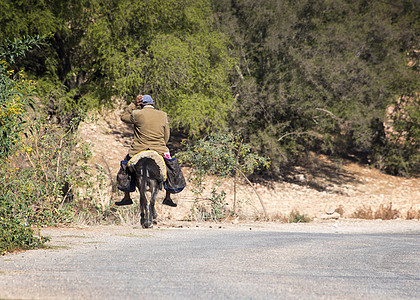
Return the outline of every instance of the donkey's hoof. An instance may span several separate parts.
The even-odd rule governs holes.
[[[153,227],[153,223],[151,222],[146,222],[142,224],[142,227],[145,228],[152,228]]]

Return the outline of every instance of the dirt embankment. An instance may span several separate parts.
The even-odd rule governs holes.
[[[295,173],[282,181],[255,184],[254,188],[263,202],[268,216],[272,219],[280,219],[294,211],[312,218],[333,218],[339,216],[343,218],[357,217],[366,218],[397,218],[420,218],[420,178],[403,178],[386,175],[368,166],[344,160],[334,162],[325,157],[315,157],[305,169],[296,168]],[[126,154],[132,138],[132,129],[119,120],[120,109],[110,112],[102,111],[97,120],[83,123],[80,127],[80,135],[86,141],[92,143],[94,156],[93,163],[103,167],[109,175],[108,181],[109,189],[103,192],[98,202],[103,203],[115,202],[121,195],[111,192],[111,186],[119,168],[119,162]],[[247,219],[263,217],[264,213],[261,203],[253,188],[244,183],[239,185],[236,190],[236,207],[240,217]],[[196,199],[189,185],[183,192],[174,196],[174,200],[179,204],[177,208],[156,205],[160,219],[173,220],[189,219],[190,210]],[[218,190],[223,190],[227,193],[225,199],[228,206],[232,207],[234,197],[233,180],[224,180]],[[206,187],[208,198],[214,183],[210,178]],[[160,203],[165,193],[161,192],[158,197]],[[138,200],[138,195],[134,194],[133,198]],[[188,170],[184,169],[187,178]]]

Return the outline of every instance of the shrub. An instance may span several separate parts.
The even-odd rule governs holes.
[[[7,191],[0,194],[0,254],[17,249],[29,249],[43,245],[47,238],[34,236],[33,230],[25,221],[22,211],[21,203],[18,201],[13,201],[17,199],[9,194],[13,191]]]
[[[33,120],[27,131],[27,138],[23,140],[18,151],[15,156],[10,158],[10,165],[14,166],[13,172],[3,175],[9,179],[8,186],[24,197],[23,201],[31,203],[31,211],[33,222],[50,225],[56,223],[69,222],[71,207],[75,203],[71,201],[76,186],[84,184],[84,176],[89,170],[85,164],[92,154],[88,145],[80,141],[72,125],[68,130],[54,124],[49,124],[42,120]],[[79,122],[75,120],[73,124]]]
[[[28,96],[34,91],[34,82],[25,80],[22,72],[15,73],[15,71],[10,69],[5,60],[0,61],[0,142],[0,159],[4,159],[13,152],[15,146],[19,140],[23,125],[23,120],[26,113],[26,107],[30,102]]]
[[[16,169],[11,168],[9,157],[14,153],[21,138],[24,122],[24,118],[26,114],[26,105],[31,104],[29,97],[34,91],[34,83],[30,80],[25,80],[23,72],[16,72],[11,68],[10,63],[14,63],[15,57],[21,56],[32,47],[40,44],[45,37],[38,37],[40,36],[21,40],[7,41],[4,45],[0,45],[0,174],[0,253],[17,248],[29,248],[42,244],[43,238],[35,238],[29,224],[26,220],[27,206],[20,201],[21,197],[13,187],[15,181],[20,179],[14,175]]]
[[[191,145],[185,144],[185,150],[178,155],[180,161],[188,164],[192,166],[193,170],[190,180],[194,186],[193,192],[198,196],[204,192],[203,181],[206,175],[214,175],[220,178],[234,177],[234,190],[233,213],[235,213],[236,199],[236,182],[239,177],[244,179],[252,188],[253,186],[247,177],[261,168],[268,168],[270,164],[269,158],[258,155],[255,151],[253,151],[250,145],[244,142],[240,135],[236,135],[231,132],[224,131],[213,134],[199,140],[195,144]],[[219,195],[213,188],[211,199],[220,199],[225,197],[225,193],[223,190]],[[254,189],[263,207],[265,215],[267,215],[263,202]],[[216,205],[214,201],[212,206]]]
[[[204,198],[204,201],[199,201],[203,199],[196,199],[190,211],[191,219],[198,221],[219,221],[224,219],[228,217],[232,212],[227,208],[225,199],[226,195],[225,191],[218,192],[216,187],[211,190],[211,196],[207,198]]]
[[[311,221],[311,219],[307,216],[305,214],[301,214],[301,213],[295,210],[292,210],[289,215],[289,216],[287,220],[288,223],[306,223]]]
[[[389,203],[389,206],[381,204],[376,211],[374,211],[369,207],[358,208],[351,216],[351,218],[366,219],[370,219],[368,220],[375,219],[390,220],[395,219],[401,216],[400,212],[397,210],[392,208],[392,203]]]

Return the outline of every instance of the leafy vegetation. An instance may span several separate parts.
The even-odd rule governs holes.
[[[13,42],[7,40],[5,45],[0,45],[0,125],[0,159],[5,159],[13,151],[15,146],[19,141],[20,137],[20,133],[23,129],[24,119],[26,112],[25,106],[32,104],[29,97],[34,91],[34,82],[31,80],[26,80],[23,71],[16,72],[9,63],[13,63],[17,57],[22,55],[34,46],[39,46],[46,37],[29,37],[22,40],[15,39]]]
[[[417,1],[399,0],[390,3],[383,1],[315,1],[264,0],[259,2],[244,0],[204,0],[124,1],[120,0],[32,1],[18,4],[10,0],[1,3],[4,12],[0,19],[0,40],[54,33],[51,45],[41,51],[34,49],[30,56],[16,61],[16,66],[37,79],[40,96],[52,122],[67,123],[77,116],[77,112],[92,109],[121,97],[130,102],[139,91],[152,94],[161,108],[169,113],[172,125],[195,139],[220,129],[230,128],[240,133],[260,154],[272,158],[271,173],[281,173],[282,168],[301,160],[309,150],[339,156],[350,155],[392,174],[408,176],[419,169],[419,138],[418,106],[419,67],[420,5]],[[384,128],[391,118],[393,128]],[[5,26],[13,21],[17,26]],[[396,109],[390,116],[390,108]]]
[[[33,45],[37,44],[37,39],[27,39],[20,41],[15,40],[14,44],[7,44],[0,47],[0,146],[0,176],[1,180],[0,203],[0,253],[16,248],[29,248],[42,243],[41,239],[37,238],[32,235],[32,230],[26,220],[26,207],[20,205],[19,201],[15,201],[19,196],[14,189],[10,188],[10,173],[13,177],[15,169],[10,168],[8,157],[15,151],[16,147],[20,140],[26,111],[25,106],[28,102],[28,97],[33,90],[33,83],[24,79],[24,74],[10,69],[7,59],[14,61],[15,56],[21,55]]]
[[[419,124],[416,117],[401,120],[401,115],[418,109],[419,102],[418,89],[420,85],[419,58],[420,5],[413,1],[395,1],[391,4],[383,1],[284,1],[265,0],[260,2],[248,1],[212,1],[220,31],[227,32],[233,44],[232,52],[238,59],[234,84],[239,101],[232,119],[232,125],[244,134],[256,149],[269,155],[274,163],[272,171],[280,171],[282,166],[294,162],[309,150],[335,155],[355,155],[391,173],[405,175],[418,170]],[[407,139],[400,139],[397,143],[382,126],[390,116],[386,113],[391,106],[398,106],[400,99],[411,99],[410,104],[403,108],[399,105],[398,119],[391,131],[393,136],[407,135]]]
[[[15,249],[27,249],[40,246],[46,241],[45,237],[35,237],[32,227],[70,222],[74,213],[75,203],[71,201],[74,189],[82,183],[81,177],[88,171],[85,164],[91,153],[88,146],[79,141],[75,129],[78,123],[77,119],[72,120],[67,127],[59,126],[46,120],[44,110],[34,110],[35,101],[31,98],[35,93],[35,81],[27,80],[24,72],[11,70],[9,61],[14,61],[16,57],[23,55],[34,46],[40,46],[48,36],[43,37],[37,36],[11,42],[0,47],[0,58],[3,59],[0,64],[0,131],[1,135],[0,170],[0,218],[1,226],[0,249],[1,253]]]
[[[217,188],[220,184],[220,178],[234,177],[234,194],[232,214],[236,214],[236,184],[240,177],[243,179],[252,187],[254,187],[247,177],[255,172],[270,166],[270,162],[269,158],[258,155],[241,137],[230,132],[218,132],[199,140],[192,145],[185,144],[185,151],[178,154],[180,161],[191,165],[193,169],[190,180],[194,186],[193,190],[196,195],[198,200],[204,189],[203,180],[207,175],[216,175],[218,179],[216,182],[216,186],[212,191],[212,197],[209,199],[211,203],[211,216],[217,216],[212,218],[218,220],[228,214],[225,207],[225,197],[226,193],[223,190],[217,194]],[[264,204],[256,191],[254,190],[259,199],[264,210],[265,215],[267,215]],[[203,205],[199,205],[200,207],[199,211],[203,212]]]
[[[287,222],[292,223],[307,223],[311,221],[311,219],[307,216],[304,214],[302,214],[295,210],[291,211],[287,219]]]
[[[1,25],[18,16],[24,20],[16,19],[19,24],[14,30],[7,28],[0,30],[0,40],[27,34],[46,34],[54,31],[54,37],[50,47],[41,52],[34,52],[30,59],[20,59],[18,65],[37,78],[41,97],[52,119],[61,122],[69,122],[75,115],[74,111],[84,111],[108,104],[118,97],[131,101],[140,91],[145,94],[152,94],[160,108],[168,112],[171,118],[172,126],[182,128],[196,136],[210,128],[223,127],[234,100],[229,87],[229,75],[233,65],[233,59],[227,53],[228,38],[222,33],[212,30],[210,2],[206,0],[122,1],[42,1],[29,10],[31,3],[19,5],[7,0],[4,4],[9,9],[9,13],[0,18]]]

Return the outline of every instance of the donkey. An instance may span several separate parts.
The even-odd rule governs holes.
[[[159,167],[154,159],[148,157],[144,157],[139,159],[137,163],[133,166],[136,176],[136,185],[139,191],[140,195],[141,224],[143,228],[153,228],[153,223],[157,224],[156,223],[157,214],[155,208],[155,201],[159,191],[162,189],[162,184],[163,182],[161,173]],[[151,193],[150,194],[150,198],[147,197],[147,192]]]

